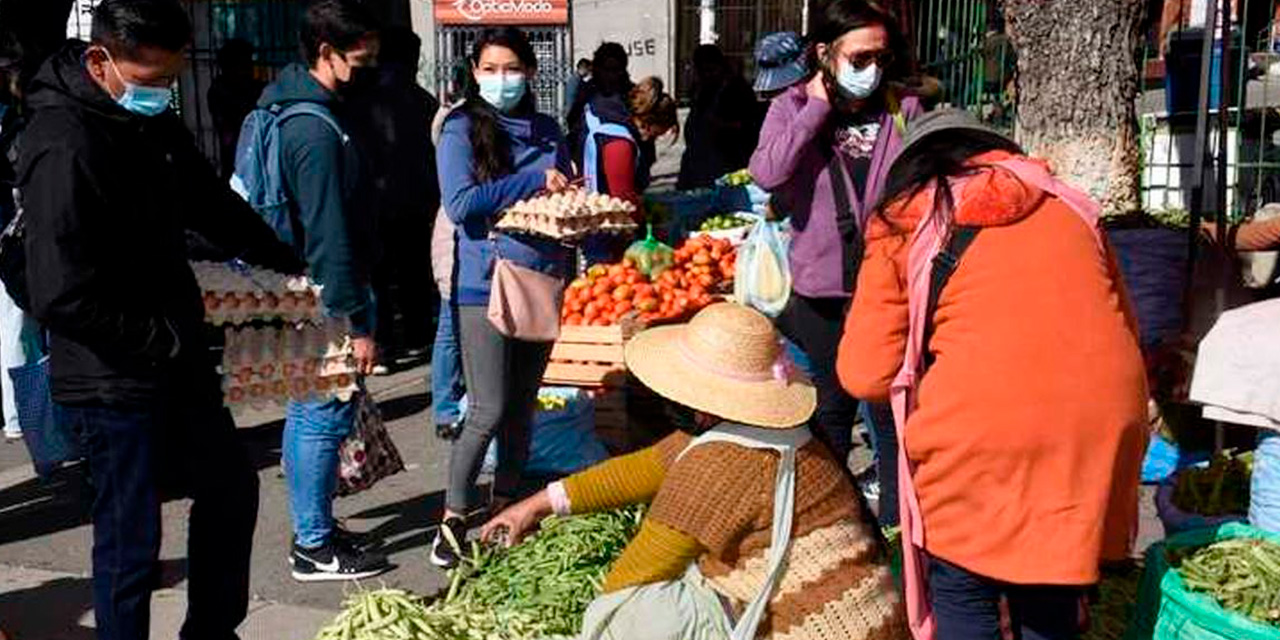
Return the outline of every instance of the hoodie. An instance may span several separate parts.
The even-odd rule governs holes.
[[[354,141],[344,139],[319,117],[301,115],[285,121],[280,130],[282,173],[296,223],[302,230],[296,249],[309,266],[311,277],[323,286],[322,301],[330,315],[350,319],[353,334],[364,336],[372,335],[375,315],[370,285],[374,250],[374,214],[361,205],[369,191],[362,172],[361,155]],[[277,80],[266,88],[257,107],[286,106],[299,102],[312,102],[327,108],[346,131],[351,132],[343,103],[314,79],[306,67],[296,63],[285,68]]]
[[[171,113],[146,118],[126,111],[91,80],[81,63],[86,44],[72,41],[44,64],[31,83],[28,96],[29,118],[19,156],[17,184],[24,205],[26,269],[32,314],[49,330],[53,400],[63,404],[105,403],[109,405],[147,403],[161,395],[180,390],[219,393],[206,339],[201,293],[188,263],[186,232],[190,230],[234,258],[286,272],[300,272],[301,264],[253,210],[221,181],[177,116]],[[208,378],[209,386],[193,385],[192,377]]]

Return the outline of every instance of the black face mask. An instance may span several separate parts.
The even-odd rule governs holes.
[[[374,67],[352,67],[349,80],[339,86],[338,92],[345,97],[353,97],[365,95],[373,90],[378,85],[378,69]]]

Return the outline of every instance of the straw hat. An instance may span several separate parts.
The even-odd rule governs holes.
[[[771,322],[758,312],[736,304],[722,303],[707,307],[686,324],[648,329],[631,340],[625,350],[625,360],[631,372],[643,383],[661,396],[691,408],[734,422],[755,426],[780,429],[794,428],[805,423],[816,409],[816,393],[812,384],[796,372],[788,359]]]

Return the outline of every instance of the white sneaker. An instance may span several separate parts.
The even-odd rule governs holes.
[[[5,427],[3,433],[5,440],[12,441],[21,440],[23,436],[21,430],[16,428],[12,429]]]

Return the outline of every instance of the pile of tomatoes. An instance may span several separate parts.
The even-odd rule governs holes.
[[[592,266],[585,275],[573,281],[565,292],[561,318],[563,324],[574,326],[610,326],[630,315],[644,323],[680,320],[719,300],[719,293],[729,288],[733,278],[736,254],[729,241],[713,239],[706,236],[694,236],[674,251],[674,264],[651,280],[643,275],[632,260],[626,259],[617,264]]]

